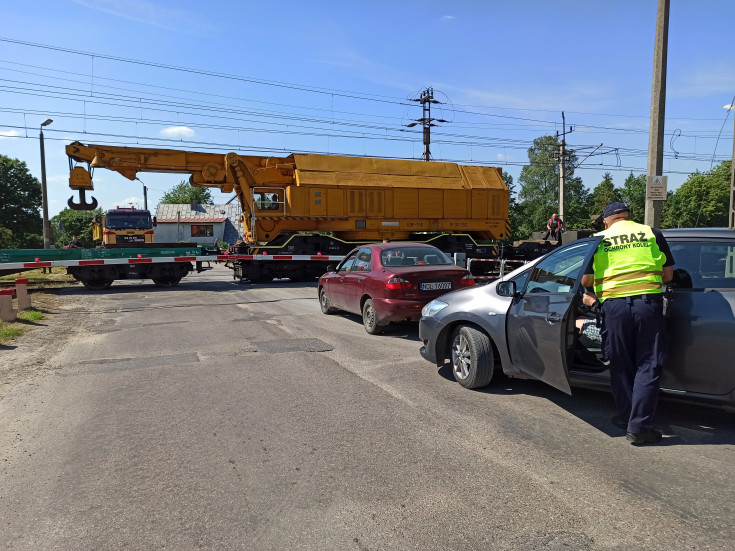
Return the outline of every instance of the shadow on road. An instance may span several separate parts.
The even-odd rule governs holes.
[[[735,413],[661,394],[656,421],[656,428],[665,434],[661,446],[680,445],[735,445]],[[611,424],[611,418],[615,413],[614,402],[609,392],[579,388],[572,388],[573,395],[569,396],[539,381],[510,378],[497,372],[490,385],[475,391],[489,395],[511,395],[522,394],[546,399],[604,433],[612,437],[622,436],[622,431]],[[447,380],[454,381],[451,364],[447,363],[438,370],[438,374]]]
[[[418,334],[418,322],[404,321],[406,322],[394,322],[387,325],[380,334],[371,336],[376,339],[395,338],[403,339],[411,341],[420,342]],[[339,311],[334,316],[343,318],[363,327],[363,320],[360,315]]]
[[[313,289],[315,299],[317,298],[316,289],[316,282],[292,282],[288,280],[276,280],[270,283],[262,284],[239,283],[238,281],[227,280],[223,281],[219,280],[197,281],[193,278],[189,280],[185,279],[176,287],[158,287],[149,280],[129,280],[117,282],[107,289],[98,291],[87,289],[81,285],[46,291],[56,294],[62,294],[72,296],[81,296],[118,295],[155,292],[177,293],[195,291],[245,291],[251,289]]]

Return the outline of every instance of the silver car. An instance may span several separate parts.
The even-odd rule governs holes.
[[[436,299],[424,307],[419,327],[422,356],[440,367],[450,359],[455,380],[468,389],[487,386],[499,369],[511,377],[539,379],[571,395],[571,386],[609,388],[608,365],[602,356],[600,340],[580,332],[580,327],[594,329],[593,315],[581,304],[580,280],[601,239],[594,237],[573,242],[515,270],[502,279],[485,286],[452,292]],[[672,299],[668,324],[671,348],[670,359],[662,373],[661,390],[665,393],[693,398],[735,408],[735,257],[735,231],[716,229],[664,230],[675,261]]]

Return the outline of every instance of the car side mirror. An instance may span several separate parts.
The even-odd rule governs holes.
[[[510,297],[514,297],[517,292],[516,285],[515,281],[502,281],[497,284],[496,291],[499,296]]]
[[[328,265],[326,269],[327,273],[333,273],[336,271],[336,267],[333,265]]]
[[[157,226],[157,218],[155,215],[152,219],[152,224],[154,228]]]

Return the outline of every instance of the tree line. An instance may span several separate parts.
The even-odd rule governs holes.
[[[513,240],[529,239],[534,231],[544,231],[548,220],[554,212],[558,212],[559,196],[559,163],[555,157],[561,146],[556,136],[543,136],[536,139],[528,151],[529,163],[523,167],[518,180],[518,190],[511,175],[504,172],[503,177],[511,192],[509,215],[511,222]],[[727,227],[728,217],[732,160],[723,162],[710,171],[693,173],[676,191],[669,191],[663,204],[661,229],[684,227]],[[575,175],[574,165],[579,161],[575,155],[571,153],[565,174],[565,224],[568,229],[587,229],[592,227],[592,220],[600,216],[606,205],[613,201],[623,201],[629,205],[634,220],[643,223],[647,182],[645,174],[634,175],[631,171],[621,186],[616,186],[610,173],[605,173],[601,182],[590,189],[584,186],[581,178]]]
[[[556,157],[560,144],[555,136],[543,136],[535,139],[528,151],[528,164],[523,167],[516,186],[512,176],[503,171],[503,177],[510,190],[509,215],[512,229],[511,240],[529,239],[534,231],[542,231],[551,215],[558,210],[559,164]],[[31,175],[25,162],[0,155],[0,248],[42,248],[41,183]],[[693,173],[675,192],[669,191],[662,212],[661,228],[690,227],[727,227],[732,161],[725,161],[710,171]],[[568,229],[591,228],[591,220],[601,214],[606,204],[612,201],[624,201],[629,205],[636,221],[643,222],[646,190],[646,175],[629,173],[620,187],[616,186],[611,175],[607,172],[601,181],[590,189],[575,175],[574,166],[579,160],[571,153],[565,176],[565,223]],[[66,208],[51,219],[52,243],[64,247],[75,234],[87,246],[92,242],[90,223],[94,216],[102,213],[101,208],[94,211],[76,211]],[[161,203],[187,203],[212,204],[209,189],[192,187],[184,180],[163,195]]]

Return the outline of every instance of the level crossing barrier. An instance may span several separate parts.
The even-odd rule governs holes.
[[[507,271],[512,271],[526,263],[525,260],[490,258],[471,258],[467,260],[467,268],[473,274],[473,278],[481,282],[487,283],[503,277]],[[488,275],[475,275],[472,269],[473,263],[490,263],[490,269],[486,269],[478,270],[479,266],[476,266],[476,270]]]

